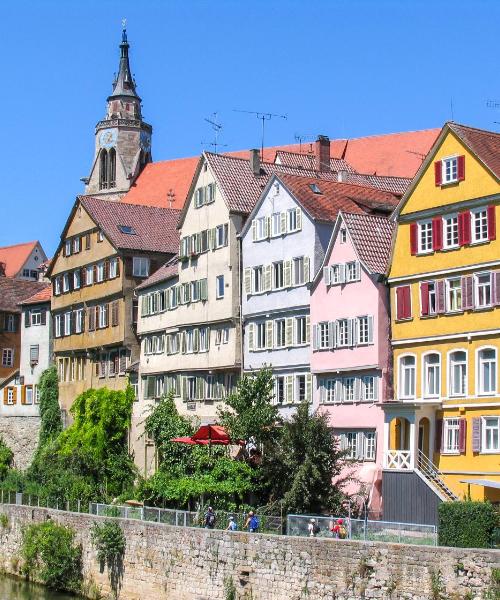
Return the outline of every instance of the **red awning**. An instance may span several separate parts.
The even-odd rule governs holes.
[[[229,445],[231,441],[224,427],[216,425],[203,425],[190,437],[178,437],[172,439],[169,441],[194,445],[209,445],[213,444],[224,445]]]

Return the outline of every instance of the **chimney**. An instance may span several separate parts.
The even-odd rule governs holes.
[[[349,171],[341,169],[343,170],[339,170],[337,174],[337,178],[338,182],[347,182],[348,178],[348,172]]]
[[[316,170],[322,172],[330,171],[330,140],[328,136],[319,135],[315,143],[315,150]]]
[[[261,172],[261,170],[260,163],[261,165],[260,156],[260,151],[257,149],[251,149],[250,152],[250,167],[252,172],[254,176],[259,176]]]

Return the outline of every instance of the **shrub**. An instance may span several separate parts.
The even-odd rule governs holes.
[[[101,573],[107,565],[110,585],[115,597],[117,597],[123,574],[123,561],[126,545],[126,540],[123,532],[117,521],[106,521],[102,524],[94,523],[91,536],[94,545],[97,551],[97,558],[100,564]]]
[[[12,464],[13,458],[13,453],[11,449],[6,445],[2,437],[0,435],[0,478],[4,479],[8,472]]]
[[[493,532],[497,524],[498,517],[494,508],[489,502],[467,501],[459,501],[455,502],[444,502],[439,505],[439,545],[466,548],[485,548],[491,545]]]
[[[22,547],[21,551],[24,562],[23,570],[27,577],[37,580],[54,589],[77,592],[81,589],[82,576],[81,547],[74,542],[74,531],[67,527],[61,526],[49,520],[42,523],[30,525],[22,530]]]

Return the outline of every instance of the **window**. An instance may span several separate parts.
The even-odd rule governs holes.
[[[358,328],[357,337],[357,343],[360,345],[373,343],[373,318],[368,316],[362,316],[357,318],[357,330]]]
[[[275,379],[275,400],[277,404],[285,404],[285,377],[281,376],[277,376]]]
[[[443,424],[444,428],[443,435],[443,451],[446,453],[459,453],[460,423],[460,418],[447,418],[449,419],[444,419]]]
[[[346,263],[345,268],[346,282],[351,282],[360,280],[360,266],[358,261],[354,261]]]
[[[454,351],[449,356],[449,392],[450,396],[459,396],[463,397],[467,395],[467,357],[465,351]]]
[[[97,282],[101,282],[104,281],[104,261],[100,261],[102,262],[97,263],[96,280]]]
[[[476,308],[483,308],[490,307],[492,303],[492,288],[491,273],[486,273],[475,274],[475,300]]]
[[[318,324],[319,330],[319,349],[328,349],[330,346],[329,332],[330,328],[329,326],[329,322],[321,322]]]
[[[259,240],[265,239],[267,236],[267,221],[266,217],[261,217],[256,220],[257,233],[256,231],[256,239]]]
[[[364,437],[365,435],[364,444],[364,460],[375,460],[376,452],[376,435],[374,431],[369,432],[365,432]]]
[[[424,379],[423,384],[423,391],[424,397],[431,398],[440,397],[440,355],[436,353],[425,355],[423,359],[423,375]]]
[[[100,328],[104,328],[108,326],[108,304],[98,305],[98,327]]]
[[[264,285],[263,266],[258,266],[253,268],[253,287],[254,293],[258,293],[263,291]]]
[[[94,269],[93,265],[88,265],[86,268],[86,285],[92,285],[94,280]]]
[[[70,288],[69,277],[69,273],[64,273],[63,276],[63,292],[68,292]]]
[[[356,399],[355,394],[355,377],[346,377],[342,379],[343,383],[343,396],[345,401],[353,401]]]
[[[492,348],[483,349],[478,352],[478,394],[483,395],[495,394],[496,392],[497,367],[496,350]]]
[[[200,280],[195,281],[191,282],[191,300],[192,302],[196,302],[200,300]]]
[[[4,348],[2,352],[2,366],[5,367],[12,367],[14,363],[14,353],[13,349],[5,348]]]
[[[349,324],[347,319],[340,319],[336,321],[337,335],[337,345],[340,347],[345,347],[349,345]]]
[[[434,281],[430,281],[428,282],[422,282],[420,287],[421,293],[421,315],[426,316],[435,315],[437,311],[436,304],[436,285]]]
[[[185,335],[186,349],[186,353],[193,353],[194,351],[194,330],[186,330]]]
[[[79,253],[81,248],[81,246],[80,237],[78,236],[74,238],[73,239],[73,253]]]
[[[227,327],[222,330],[222,342],[223,344],[227,344],[229,341],[229,328]]]
[[[228,224],[223,224],[225,225],[220,225],[215,228],[215,241],[216,249],[227,245],[228,231]]]
[[[39,345],[31,345],[30,348],[30,364],[33,365],[38,364],[39,360]]]
[[[30,319],[31,325],[41,325],[41,310],[39,309],[34,309],[30,311]]]
[[[298,345],[303,345],[308,343],[307,318],[303,316],[295,318],[295,337],[296,335],[295,343]]]
[[[454,278],[446,280],[447,296],[447,308],[448,312],[457,312],[462,310],[462,293],[461,278]]]
[[[297,394],[298,402],[302,402],[305,401],[307,396],[306,391],[306,375],[297,375]]]
[[[58,314],[59,315],[55,315],[55,337],[61,337],[62,333],[62,315]]]
[[[335,402],[335,398],[336,380],[334,379],[329,379],[327,380],[323,380],[323,402],[327,403],[331,403]]]
[[[345,228],[341,228],[340,233],[340,242],[341,244],[345,244],[347,240],[347,231]]]
[[[277,212],[279,213],[273,213],[271,218],[272,222],[272,234],[273,236],[277,236],[281,234],[281,213]]]
[[[362,379],[362,400],[367,401],[371,401],[376,400],[377,396],[377,392],[378,378],[374,376],[364,376]]]
[[[80,289],[81,283],[81,279],[80,281],[81,276],[81,272],[80,269],[78,269],[73,272],[73,288],[76,289]]]
[[[443,217],[444,241],[444,248],[449,249],[458,247],[459,243],[458,215],[454,214]]]
[[[256,323],[256,348],[260,350],[265,349],[266,345],[266,322]]]
[[[109,278],[112,279],[112,278],[116,278],[118,274],[118,258],[112,258],[109,263]]]
[[[482,452],[500,452],[500,418],[496,417],[482,417]]]
[[[71,311],[64,313],[64,336],[71,335],[71,315],[72,315]]]
[[[471,211],[471,225],[472,243],[486,241],[488,240],[488,213],[487,208],[483,208]]]
[[[29,405],[33,404],[33,386],[31,385],[26,385],[25,390],[25,404]]]
[[[70,256],[71,254],[72,247],[71,240],[69,239],[65,241],[65,250],[64,255],[66,256]]]
[[[288,232],[292,232],[296,231],[300,229],[298,221],[298,211],[301,209],[289,209],[287,212],[287,228]]]
[[[277,262],[273,263],[273,289],[280,289],[284,287],[284,264],[282,260]]]
[[[330,284],[333,285],[344,283],[344,275],[345,269],[344,265],[335,264],[330,267]]]
[[[416,393],[415,383],[416,377],[415,356],[404,356],[400,358],[399,387],[399,394],[400,398],[407,399],[414,398]]]
[[[208,351],[208,342],[209,330],[207,327],[203,327],[199,329],[199,352],[204,352]]]
[[[442,160],[442,182],[446,184],[458,181],[458,157],[453,157]]]
[[[149,274],[149,258],[145,257],[133,257],[133,277],[147,277]]]
[[[220,299],[224,297],[225,289],[224,279],[224,275],[220,275],[216,277],[216,299]]]
[[[348,432],[344,434],[345,438],[345,450],[347,451],[346,458],[353,459],[358,459],[358,436],[357,432]]]
[[[6,331],[9,332],[15,332],[16,330],[16,319],[15,315],[11,314],[9,314],[8,316],[7,314],[6,325]]]
[[[280,348],[285,346],[285,319],[277,319],[275,322],[275,346]]]
[[[82,308],[80,309],[75,310],[75,333],[81,333],[83,330],[83,318],[84,312]]]
[[[433,247],[432,240],[432,220],[422,221],[418,223],[418,252],[423,253],[432,251]]]
[[[305,283],[304,257],[298,257],[293,259],[293,263],[294,281],[295,285],[301,285]]]
[[[61,279],[60,277],[56,277],[54,280],[54,294],[56,295],[60,295],[61,291]]]

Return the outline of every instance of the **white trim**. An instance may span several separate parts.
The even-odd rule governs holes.
[[[430,341],[456,340],[487,336],[500,334],[500,329],[493,329],[491,330],[484,330],[460,333],[458,334],[450,334],[434,336],[430,336],[417,338],[405,338],[401,340],[392,340],[391,342],[392,346],[399,346],[407,344],[412,344]],[[401,323],[406,321],[397,321]]]
[[[494,402],[484,403],[478,402],[474,403],[450,404],[445,404],[444,401],[448,399],[443,399],[442,408],[443,410],[448,409],[474,408],[477,409],[484,407],[493,408],[499,408],[500,406],[500,396],[497,396],[499,402],[493,403]],[[467,398],[471,398],[471,396],[467,396]]]
[[[480,454],[485,455],[500,454],[500,439],[499,441],[499,445],[497,449],[489,450],[485,449],[486,432],[485,421],[488,418],[497,419],[497,429],[500,429],[500,417],[497,415],[481,415],[481,421],[482,419],[481,428],[481,447]]]
[[[475,391],[477,397],[485,397],[496,396],[498,391],[498,350],[496,346],[487,345],[475,348]],[[483,350],[493,350],[495,353],[495,387],[494,391],[490,392],[485,392],[481,391],[480,386],[481,375],[480,370],[479,357],[479,353]]]
[[[416,273],[412,275],[407,275],[398,277],[388,278],[388,284],[410,281],[418,281],[421,279],[443,275],[466,272],[477,269],[486,269],[490,267],[500,266],[500,259],[495,261],[491,261],[447,269],[440,270],[421,273]]]
[[[404,353],[406,354],[399,355],[397,359],[397,399],[401,401],[410,401],[414,402],[417,396],[417,355],[414,353]],[[410,396],[404,396],[400,393],[401,389],[401,359],[405,358],[408,357],[414,357],[414,395]]]
[[[447,351],[446,356],[446,379],[447,387],[446,391],[449,398],[453,399],[460,398],[467,398],[469,389],[469,354],[468,349],[464,348],[454,348]],[[465,360],[466,378],[465,376],[466,384],[465,395],[451,395],[451,385],[452,379],[450,375],[450,355],[457,352],[465,352]]]
[[[438,400],[441,398],[442,378],[442,365],[441,352],[434,350],[429,350],[421,355],[421,394],[423,398],[428,399]],[[426,385],[426,377],[425,358],[432,355],[437,355],[439,358],[438,367],[439,371],[438,388],[438,395],[425,395]]]
[[[338,373],[351,372],[355,372],[367,370],[377,370],[382,372],[382,367],[379,365],[373,364],[375,365],[368,365],[349,367],[336,368],[332,369],[332,368],[317,370],[311,370],[311,373],[316,374],[330,374],[334,375]]]

